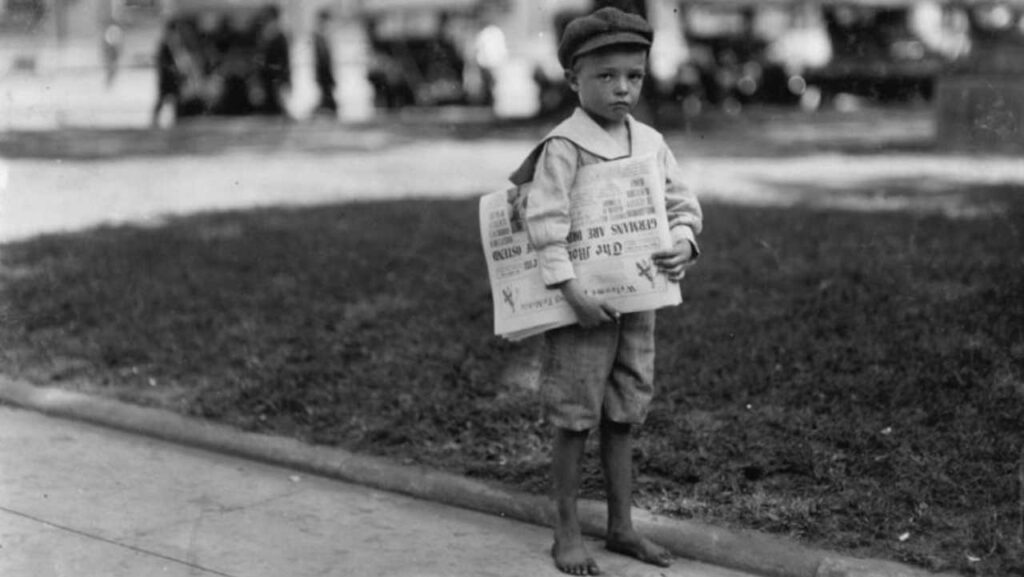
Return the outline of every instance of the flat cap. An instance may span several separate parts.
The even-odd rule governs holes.
[[[650,47],[653,40],[653,30],[647,21],[639,15],[625,12],[613,7],[606,7],[584,16],[573,19],[565,28],[558,49],[559,61],[566,70],[571,67],[575,58],[598,49],[613,45],[634,45],[642,47]]]

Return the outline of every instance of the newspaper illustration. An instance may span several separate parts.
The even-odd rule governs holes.
[[[680,287],[657,270],[651,257],[654,252],[671,247],[664,195],[664,181],[654,156],[639,158],[630,158],[585,166],[579,170],[570,196],[573,209],[567,249],[577,277],[588,294],[604,298],[621,313],[651,310],[681,303]],[[529,243],[522,218],[515,201],[519,191],[515,187],[485,195],[480,202],[480,227],[493,297],[495,334],[514,341],[577,322],[575,314],[558,289],[547,288],[543,283],[536,254]]]

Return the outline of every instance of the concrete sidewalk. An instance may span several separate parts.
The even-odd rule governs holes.
[[[296,577],[319,575],[386,576],[560,576],[549,561],[550,531],[543,528],[246,460],[0,405],[0,574],[6,577],[198,575]],[[679,559],[669,570],[652,567],[604,552],[599,541],[590,545],[606,575],[637,576],[742,577],[746,574]]]

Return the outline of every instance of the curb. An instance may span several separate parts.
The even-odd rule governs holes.
[[[403,466],[382,458],[353,454],[337,448],[310,445],[291,439],[243,431],[159,409],[147,408],[61,389],[38,387],[0,375],[0,402],[47,414],[83,421],[164,440],[254,460],[353,483],[544,526],[551,526],[551,508],[547,498],[514,491],[509,488],[419,466]],[[934,573],[892,562],[847,557],[802,546],[780,539],[749,531],[731,531],[692,521],[669,519],[636,509],[633,516],[636,528],[681,557],[770,577],[939,577]],[[584,533],[601,538],[605,530],[604,503],[583,499],[578,506]]]

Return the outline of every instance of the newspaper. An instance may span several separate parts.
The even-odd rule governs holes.
[[[571,224],[567,249],[577,277],[587,294],[604,299],[621,312],[633,312],[677,305],[682,301],[679,286],[657,270],[651,257],[654,252],[672,247],[664,197],[664,179],[654,156],[611,161],[581,167],[571,192]],[[493,298],[495,334],[511,340],[519,340],[551,329],[576,323],[577,318],[559,290],[547,288],[543,283],[536,253],[530,245],[516,200],[523,191],[515,187],[485,195],[480,202],[480,227]]]

